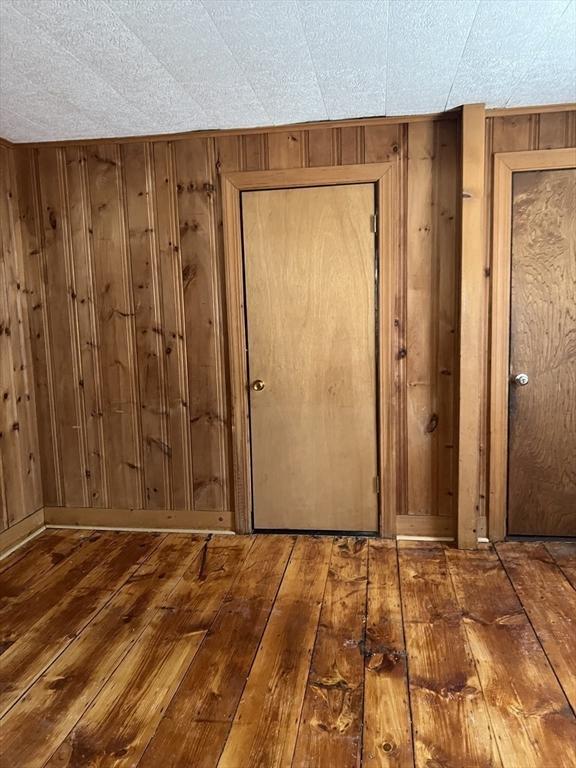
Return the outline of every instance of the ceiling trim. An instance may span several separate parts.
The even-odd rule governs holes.
[[[496,117],[529,114],[540,113],[561,112],[572,111],[576,110],[576,102],[571,103],[567,103],[551,104],[532,106],[505,108],[491,108],[485,110],[487,117]]]
[[[12,146],[21,147],[78,146],[94,144],[119,144],[139,142],[174,141],[192,138],[213,138],[217,137],[310,130],[332,128],[371,126],[417,122],[423,122],[433,120],[452,120],[457,118],[462,108],[458,107],[448,111],[404,116],[365,117],[349,119],[314,121],[279,125],[226,129],[196,130],[184,132],[114,137],[109,137],[53,140],[41,142],[14,142]]]
[[[16,142],[0,137],[0,144],[10,148],[25,148],[59,146],[79,146],[95,144],[120,144],[140,142],[176,141],[194,138],[209,138],[255,134],[335,128],[370,126],[420,122],[436,120],[454,119],[460,115],[462,107],[456,107],[449,111],[416,115],[371,117],[337,120],[315,121],[291,124],[215,130],[200,130],[174,133],[112,137],[59,140],[40,142]],[[576,102],[572,103],[553,104],[508,108],[485,109],[486,118],[558,112],[576,111]]]

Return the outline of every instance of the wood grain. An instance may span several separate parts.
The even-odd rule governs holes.
[[[400,579],[407,651],[409,660],[409,678],[411,707],[413,724],[415,764],[417,768],[433,765],[476,766],[483,768],[500,764],[480,681],[470,649],[463,620],[450,579],[444,548],[437,545],[403,543],[399,544]]]
[[[547,542],[546,547],[572,586],[576,589],[576,542]]]
[[[451,197],[458,175],[457,114],[376,119],[238,131],[92,142],[76,142],[39,147],[2,144],[2,188],[12,193],[11,203],[0,206],[2,242],[15,243],[25,279],[8,282],[8,292],[21,285],[18,301],[26,311],[30,332],[30,352],[24,339],[24,362],[33,362],[34,374],[23,389],[37,404],[38,439],[32,467],[38,504],[64,505],[66,490],[88,496],[86,506],[126,509],[147,505],[146,494],[162,496],[166,490],[162,464],[168,465],[168,477],[197,499],[196,507],[231,509],[237,480],[232,474],[232,429],[226,405],[230,393],[223,306],[222,192],[218,172],[351,165],[385,160],[398,166],[394,197],[400,204],[394,227],[400,271],[393,329],[396,361],[395,412],[401,438],[396,461],[399,515],[421,506],[427,516],[454,515],[455,463],[452,416],[457,400],[449,365],[455,336],[451,327],[449,292],[456,274],[455,251],[459,220],[450,218]],[[132,270],[132,247],[138,248],[130,229],[135,204],[153,211],[159,202],[166,214],[147,237],[179,245],[182,274],[172,271],[176,282],[165,296],[184,297],[178,311],[184,318],[186,350],[178,359],[177,391],[184,389],[192,444],[190,459],[183,471],[174,466],[156,426],[168,417],[163,408],[148,413],[137,402],[143,393],[152,404],[163,399],[154,380],[154,359],[141,356],[161,344],[159,333],[149,330],[156,343],[140,346],[147,319],[136,311],[136,305],[152,308],[154,318],[160,317],[160,294],[152,285],[139,289]],[[486,112],[485,233],[490,235],[493,153],[574,147],[576,140],[574,105]],[[426,333],[419,334],[415,318],[406,328],[406,285],[411,254],[407,252],[407,234],[413,243],[417,233],[407,230],[407,211],[411,207],[410,222],[432,226],[431,271],[426,271],[429,286],[423,299],[430,309]],[[487,413],[489,274],[494,267],[488,242],[482,264],[488,278],[477,282],[481,300],[480,430],[477,450],[479,530],[486,528],[488,429]],[[410,174],[418,176],[420,161],[409,158],[409,126],[435,126],[434,152],[426,161],[432,164],[432,211],[418,210],[407,192]],[[429,433],[405,432],[409,390],[404,376],[408,355],[429,357],[434,370],[422,370],[429,385]],[[133,368],[124,375],[132,417],[109,420],[109,361],[116,359],[115,352],[127,343]],[[44,225],[47,203],[44,192],[51,187],[44,159],[51,154],[62,157],[57,181],[60,212],[67,222],[56,249]],[[104,201],[108,208],[91,215],[95,177],[104,178],[99,163],[88,162],[93,154],[120,159],[120,169]],[[10,515],[18,517],[26,511],[17,497],[30,489],[21,485],[18,472],[7,475],[0,462],[0,526],[10,524],[5,495],[16,494]],[[113,279],[99,280],[102,245],[99,228],[102,215],[108,216],[105,230],[123,243],[125,257],[115,260]],[[107,282],[121,312],[135,311],[134,317],[113,320],[122,336],[114,340],[99,310]],[[130,502],[123,498],[124,486],[113,477],[130,473],[114,453],[121,444],[142,465],[128,485]],[[1,428],[0,446],[19,456],[17,467],[30,453],[22,444],[22,428],[14,435]],[[58,276],[61,268],[75,279],[75,295],[50,308],[46,298],[64,288]],[[75,361],[80,380],[64,383],[56,362],[63,353]],[[64,414],[61,424],[62,389],[72,390],[76,421]],[[51,324],[64,325],[72,319],[77,326],[70,340],[52,335]],[[2,412],[2,427],[26,423],[21,407],[16,420],[10,406]],[[138,199],[147,151],[149,156],[146,200]],[[80,449],[78,454],[70,453],[60,431],[68,429]],[[13,379],[4,335],[0,335],[7,380]],[[405,480],[411,473],[417,506],[408,501]],[[20,359],[20,337],[10,335],[11,354]],[[422,445],[433,444],[422,472],[419,463]],[[503,536],[495,508],[490,535]],[[153,177],[158,171],[159,191],[170,186],[157,200]],[[59,260],[55,272],[46,268],[54,252]],[[433,339],[432,354],[418,346]],[[175,422],[183,432],[185,418],[180,413]],[[41,466],[44,499],[38,498]],[[128,303],[116,301],[119,289]],[[161,442],[149,444],[145,434]],[[158,156],[151,147],[163,145]],[[66,447],[65,467],[60,446]]]
[[[255,768],[274,768],[291,765],[298,732],[298,724],[304,697],[309,666],[316,634],[332,546],[332,539],[300,537],[297,541],[276,600],[273,614],[268,623],[234,719],[230,733],[218,764],[219,768],[236,768],[240,765],[249,765]]]
[[[248,537],[231,537],[209,541],[202,557],[195,560],[172,592],[155,611],[149,625],[112,674],[101,694],[87,711],[46,765],[82,768],[137,764],[145,750],[181,680],[206,636],[253,542]]]
[[[576,712],[576,677],[574,673],[572,661],[576,656],[576,592],[570,584],[544,544],[518,543],[509,542],[497,545],[497,553],[502,561],[525,611],[531,622],[553,667],[572,709]]]
[[[4,718],[0,736],[0,746],[3,757],[9,764],[33,764],[53,754],[100,690],[126,653],[134,644],[149,622],[151,613],[174,588],[192,561],[203,549],[204,541],[187,536],[174,534],[159,545],[150,557],[110,600],[106,607],[58,658],[33,686],[17,707],[13,707]],[[23,743],[20,735],[23,721],[32,725],[29,738]]]
[[[510,386],[509,402],[508,530],[511,534],[576,536],[576,416],[573,405],[576,400],[576,347],[572,340],[576,337],[576,317],[573,311],[576,297],[576,169],[517,173],[513,174],[510,324],[510,376],[525,371],[530,377],[526,387]]]
[[[418,252],[406,254],[407,189],[419,183],[418,159],[408,157],[408,122],[389,118],[286,129],[133,141],[78,143],[40,148],[10,147],[17,175],[24,263],[30,303],[31,358],[34,362],[33,394],[38,402],[39,460],[43,471],[44,503],[54,507],[127,509],[169,509],[219,513],[234,510],[237,521],[248,519],[235,494],[241,475],[233,476],[229,359],[224,321],[224,258],[222,232],[222,172],[330,168],[391,162],[397,170],[389,193],[399,209],[387,223],[386,239],[395,256],[381,265],[383,279],[394,287],[390,324],[382,327],[381,337],[390,347],[393,389],[386,393],[386,419],[392,418],[402,438],[391,451],[386,433],[381,453],[396,478],[386,485],[386,533],[393,534],[395,515],[422,510],[422,516],[441,514],[454,518],[453,377],[438,370],[453,370],[453,283],[456,265],[453,191],[457,180],[456,114],[447,118],[410,121],[435,137],[429,164],[431,190],[411,201],[411,238],[422,223],[432,227],[427,246],[432,266],[421,295],[429,309],[425,335],[418,332],[422,318],[412,311],[408,330],[403,311],[406,262],[411,275],[418,262]],[[401,372],[409,353],[428,385],[426,412],[407,436],[403,426],[413,392]],[[415,482],[412,502],[404,494],[407,472]],[[66,359],[74,365],[63,381],[60,373]],[[54,208],[57,230],[51,228],[47,206]],[[428,446],[425,472],[421,466],[422,445]],[[57,259],[56,270],[47,269],[49,259]],[[411,336],[411,349],[406,351],[406,330]],[[71,335],[57,330],[71,326]],[[237,522],[238,531],[249,527]]]
[[[294,541],[291,537],[258,536],[231,590],[229,599],[218,615],[211,630],[186,674],[140,763],[141,768],[156,768],[160,762],[170,768],[186,768],[192,764],[198,768],[214,768],[225,744],[235,713],[275,599]]]
[[[117,589],[149,554],[157,543],[152,534],[136,534],[127,542],[111,533],[102,537],[105,543],[105,549],[99,553],[99,559],[93,562],[93,567],[75,583],[55,605],[52,610],[45,610],[40,618],[24,631],[3,641],[5,650],[2,656],[2,680],[0,696],[0,712],[4,714],[65,649],[76,636],[94,617],[108,601]],[[11,618],[9,613],[6,619],[10,623]]]
[[[79,536],[77,531],[46,531],[4,562],[0,582],[17,587],[32,609],[28,625],[9,609],[21,602],[8,588],[8,611],[1,615],[5,636],[18,638],[10,647],[0,646],[3,693],[13,704],[0,721],[0,746],[4,765],[80,768],[189,768],[303,766],[427,768],[572,768],[576,721],[565,692],[572,698],[574,591],[562,569],[575,561],[567,543],[510,543],[469,552],[434,543],[403,543],[359,538],[260,536],[205,536],[117,533]],[[70,575],[77,577],[69,593],[55,600]],[[31,579],[35,563],[45,573]]]
[[[0,598],[17,595],[27,585],[42,578],[51,568],[62,562],[94,532],[87,530],[72,532],[57,530],[49,530],[44,535],[24,545],[0,563]]]
[[[139,427],[136,420],[140,406],[136,399],[134,372],[133,306],[128,280],[127,250],[124,238],[124,203],[121,196],[121,171],[118,147],[90,147],[87,156],[92,245],[94,257],[94,274],[95,296],[100,334],[99,358],[102,374],[102,416],[106,455],[106,468],[109,496],[120,506],[137,507],[143,504],[143,481]]]
[[[312,763],[319,768],[331,766],[351,766],[359,764],[362,747],[362,712],[364,680],[362,654],[365,650],[364,631],[364,614],[366,601],[368,546],[368,540],[337,539],[334,544],[304,699],[293,760],[291,768],[305,768]]]
[[[435,500],[430,492],[433,485],[434,432],[437,427],[434,387],[435,375],[434,347],[436,318],[434,314],[433,277],[436,271],[435,227],[433,202],[434,136],[434,124],[420,123],[408,127],[408,173],[406,331],[407,441],[411,447],[407,475],[407,494],[408,514],[429,515],[437,512]]]
[[[489,513],[489,534],[492,539],[499,540],[506,536],[506,524],[507,402],[502,390],[507,389],[509,370],[506,343],[508,335],[501,332],[502,327],[508,327],[509,284],[506,280],[506,265],[509,261],[510,247],[509,242],[510,222],[511,202],[508,198],[506,175],[495,156],[505,152],[508,157],[524,157],[532,169],[549,167],[541,153],[539,161],[534,150],[548,149],[547,136],[555,135],[554,148],[566,154],[569,148],[576,148],[576,135],[573,130],[576,112],[573,108],[563,111],[545,110],[540,113],[536,110],[530,115],[499,114],[486,120],[485,230],[486,238],[485,272],[490,278],[484,288],[484,334],[482,346],[487,356],[486,374],[480,386],[481,402],[486,403],[481,424],[481,462],[480,515],[484,516]],[[484,498],[488,499],[488,511],[484,504]]]
[[[462,148],[462,194],[460,243],[459,298],[460,304],[458,422],[458,546],[470,549],[477,547],[478,533],[478,515],[480,507],[480,438],[481,406],[480,391],[477,385],[483,375],[483,354],[481,350],[484,268],[484,248],[485,114],[483,105],[467,105],[463,107],[461,136]]]
[[[369,549],[367,607],[366,614],[366,638],[364,650],[365,664],[362,766],[366,768],[408,768],[414,764],[410,709],[408,695],[407,658],[404,637],[396,546],[391,542],[379,542],[371,541]]]
[[[459,609],[463,612],[466,629],[502,762],[506,765],[520,765],[530,768],[552,767],[567,768],[573,764],[573,753],[564,746],[576,739],[576,720],[532,627],[495,553],[487,548],[474,553],[446,550],[450,573],[458,599]],[[484,588],[478,589],[480,579]]]
[[[371,531],[378,530],[376,401],[375,304],[375,236],[370,226],[375,207],[373,184],[243,192],[242,201],[246,281],[248,360],[251,381],[262,378],[266,388],[260,392],[250,391],[250,405],[254,524],[257,529],[293,529]]]
[[[37,426],[30,337],[30,325],[31,305],[25,273],[24,240],[22,233],[20,196],[13,150],[2,145],[0,149],[0,532],[28,517],[41,508],[42,502],[38,432]]]

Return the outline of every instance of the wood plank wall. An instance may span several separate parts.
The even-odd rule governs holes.
[[[14,163],[14,151],[0,142],[0,533],[23,521],[42,507],[42,492],[40,472],[40,456],[36,416],[29,320],[31,296],[27,293],[23,259],[24,250],[21,235],[18,186]]]
[[[398,163],[399,254],[403,277],[397,295],[397,379],[401,444],[398,465],[400,531],[436,535],[455,531],[455,381],[459,141],[457,120],[447,119],[393,124],[363,123],[208,137],[19,148],[1,147],[1,243],[0,282],[2,406],[0,449],[0,528],[4,528],[41,507],[40,465],[45,505],[74,508],[79,523],[85,508],[111,509],[118,523],[125,510],[180,510],[182,523],[226,526],[231,503],[230,433],[223,312],[223,268],[219,172],[390,161]],[[486,127],[486,276],[482,344],[486,371],[480,383],[483,407],[480,454],[479,534],[487,532],[488,387],[489,367],[487,326],[490,301],[492,158],[494,152],[576,146],[576,111],[549,112],[488,117]]]
[[[400,433],[403,437],[398,466],[402,530],[417,533],[454,530],[456,292],[458,184],[458,124],[455,115],[445,119],[393,124],[365,124],[181,139],[17,148],[16,171],[20,182],[26,285],[33,306],[30,317],[45,505],[76,508],[81,523],[81,508],[115,508],[117,517],[124,509],[189,510],[178,520],[194,522],[201,511],[203,524],[225,520],[231,506],[230,432],[223,313],[223,267],[219,173],[224,171],[286,168],[393,161],[400,167],[397,195],[401,202],[398,228],[403,279],[397,297],[397,344]]]
[[[506,152],[576,147],[576,109],[556,112],[548,112],[489,117],[486,121],[485,188],[485,213],[486,241],[485,272],[487,279],[484,289],[483,337],[482,347],[486,370],[481,383],[482,420],[480,454],[480,482],[478,507],[479,515],[478,535],[486,535],[488,528],[488,508],[489,490],[488,486],[489,450],[488,429],[489,407],[489,354],[488,329],[490,302],[489,278],[492,262],[492,231],[491,227],[493,155],[500,152]]]

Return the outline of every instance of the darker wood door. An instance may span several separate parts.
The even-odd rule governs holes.
[[[509,432],[508,533],[517,535],[576,536],[576,169],[555,170],[515,173],[513,181],[512,226],[511,338],[511,368]]]

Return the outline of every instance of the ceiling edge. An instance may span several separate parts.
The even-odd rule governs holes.
[[[401,116],[387,116],[305,122],[290,124],[214,130],[200,130],[184,132],[113,137],[90,137],[78,139],[67,139],[46,141],[16,142],[0,137],[0,144],[9,148],[20,147],[78,146],[94,144],[118,144],[148,141],[175,141],[190,138],[208,138],[293,131],[349,127],[374,126],[390,124],[409,123],[436,120],[453,119],[460,115],[462,107],[459,106],[443,112]],[[508,108],[493,108],[484,110],[487,118],[528,114],[570,111],[576,110],[576,102],[570,103],[550,104]]]

